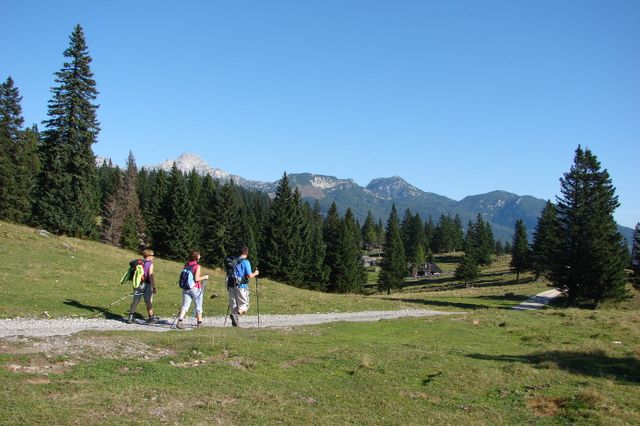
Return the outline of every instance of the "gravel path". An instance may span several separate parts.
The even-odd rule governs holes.
[[[555,289],[552,289],[538,294],[530,298],[516,306],[512,309],[519,310],[533,310],[540,309],[544,307],[550,303],[552,299],[561,295],[561,292]]]
[[[113,330],[140,330],[161,332],[171,330],[175,318],[162,318],[156,323],[150,325],[140,319],[134,324],[128,324],[123,320],[75,318],[47,319],[37,319],[15,318],[11,319],[0,320],[0,338],[21,336],[30,337],[41,337],[69,335],[86,330],[108,331]],[[460,312],[449,312],[414,309],[392,311],[369,311],[345,313],[325,313],[290,315],[261,315],[259,327],[286,327],[342,321],[376,321],[384,319],[395,319],[403,317],[417,317],[426,316],[460,314]],[[216,317],[204,317],[203,322],[204,327],[225,327],[225,316]],[[258,327],[258,316],[253,316],[241,317],[240,328]],[[194,328],[195,320],[188,316],[184,321],[187,329]],[[226,320],[226,327],[231,327],[231,320]]]

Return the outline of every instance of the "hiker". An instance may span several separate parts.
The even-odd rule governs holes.
[[[209,274],[201,276],[201,267],[198,262],[201,256],[199,251],[192,251],[189,258],[190,260],[185,264],[184,268],[190,268],[193,274],[194,284],[192,288],[188,289],[183,289],[182,298],[182,305],[177,322],[176,327],[180,329],[184,328],[183,323],[183,319],[191,304],[193,299],[195,302],[195,308],[197,323],[197,327],[200,327],[202,323],[202,309],[204,287],[202,281],[209,280]]]
[[[258,269],[251,273],[251,265],[247,257],[249,251],[247,247],[243,247],[235,268],[235,275],[238,280],[235,285],[228,280],[227,285],[231,321],[233,326],[239,326],[239,316],[246,314],[249,308],[249,279],[259,275]]]
[[[144,272],[142,280],[139,286],[134,290],[132,303],[129,310],[128,323],[130,324],[134,322],[134,317],[138,305],[143,296],[146,305],[148,316],[148,323],[153,323],[159,320],[158,316],[154,315],[153,306],[153,296],[157,291],[153,274],[154,268],[153,262],[154,256],[154,251],[150,249],[146,249],[142,251],[143,261],[143,270]]]

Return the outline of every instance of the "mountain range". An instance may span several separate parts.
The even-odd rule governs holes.
[[[364,188],[351,179],[341,179],[331,176],[309,173],[287,174],[292,187],[297,187],[301,193],[303,198],[312,204],[317,200],[325,213],[334,201],[342,215],[349,207],[362,225],[370,210],[376,220],[381,219],[385,224],[394,203],[401,221],[407,208],[414,214],[419,213],[422,219],[427,220],[430,216],[436,225],[441,215],[459,215],[465,228],[469,220],[475,222],[478,213],[491,225],[495,238],[504,242],[511,241],[516,219],[522,219],[529,234],[529,240],[537,224],[537,219],[547,200],[525,195],[520,195],[498,190],[482,194],[468,196],[459,201],[440,195],[424,191],[410,184],[399,176],[374,179]],[[193,170],[202,175],[210,174],[214,178],[223,181],[231,179],[240,186],[273,195],[279,182],[268,182],[252,181],[211,166],[197,154],[183,154],[176,159],[144,167],[150,169],[170,170],[174,163],[182,172],[189,172]],[[631,241],[633,229],[619,226],[619,230],[627,240]]]

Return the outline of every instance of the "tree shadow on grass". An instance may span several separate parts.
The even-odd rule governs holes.
[[[101,307],[84,304],[76,300],[67,299],[63,303],[69,306],[73,306],[73,307],[86,310],[93,313],[92,317],[96,317],[102,315],[106,319],[124,321],[124,316],[110,312],[108,308]]]
[[[458,302],[438,300],[431,300],[408,298],[382,298],[386,300],[400,301],[406,303],[410,303],[417,304],[440,307],[448,307],[464,309],[470,309],[474,310],[483,309],[511,309],[511,306],[507,307],[501,306],[489,305],[478,303]]]
[[[422,291],[443,291],[470,288],[505,287],[505,286],[522,285],[536,281],[534,278],[524,278],[517,281],[515,279],[506,281],[497,281],[489,279],[483,279],[483,276],[479,280],[466,285],[458,280],[453,276],[446,276],[433,279],[422,279],[414,281],[406,281],[401,284],[401,289],[410,288]]]
[[[474,297],[479,299],[496,300],[513,301],[518,302],[525,301],[531,297],[531,295],[526,295],[509,293],[502,295],[484,295],[476,296]]]
[[[634,357],[617,358],[609,356],[599,349],[591,352],[559,351],[552,351],[535,353],[528,355],[498,355],[472,354],[466,355],[470,358],[493,361],[531,363],[537,368],[557,368],[581,375],[595,377],[605,377],[616,381],[640,384],[640,360]]]

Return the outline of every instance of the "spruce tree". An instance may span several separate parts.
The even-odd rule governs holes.
[[[266,226],[262,254],[264,265],[264,271],[272,278],[300,286],[301,269],[300,265],[301,249],[302,244],[300,235],[302,230],[300,217],[299,194],[297,190],[292,192],[286,172],[280,181],[272,204],[270,209],[268,222]]]
[[[632,247],[632,257],[631,261],[632,265],[632,269],[634,272],[634,287],[640,290],[640,222],[636,224],[634,231]]]
[[[434,235],[435,233],[435,226],[433,222],[431,215],[426,222],[424,231],[426,240],[425,248],[426,252],[433,252],[435,249]]]
[[[456,279],[460,280],[464,283],[466,287],[472,286],[473,282],[478,278],[480,270],[475,252],[475,248],[472,247],[468,250],[465,249],[465,252],[460,262],[457,266],[455,271],[455,275]]]
[[[14,217],[17,223],[31,223],[31,214],[36,195],[37,177],[40,172],[41,168],[40,158],[38,153],[40,142],[40,135],[37,126],[34,125],[22,132],[21,141],[15,151],[15,212]]]
[[[161,254],[166,251],[166,245],[167,239],[171,237],[165,233],[167,228],[168,220],[166,213],[168,206],[168,195],[170,187],[169,177],[165,171],[160,170],[149,172],[149,174],[143,169],[139,176],[141,183],[139,193],[140,205],[143,207],[145,223],[145,228],[147,231],[148,244],[154,247],[155,251]]]
[[[19,223],[25,223],[29,221],[34,198],[35,178],[40,168],[37,152],[39,140],[39,134],[36,127],[26,130],[22,130],[23,122],[21,103],[22,98],[11,77],[8,77],[6,81],[0,85],[0,219],[8,220]]]
[[[379,283],[378,287],[380,291],[385,291],[390,295],[391,289],[400,287],[407,272],[407,265],[402,241],[400,233],[398,215],[394,204],[387,222],[384,247],[384,256],[379,277]]]
[[[515,230],[513,240],[510,265],[512,269],[516,272],[516,282],[520,281],[519,280],[520,273],[528,269],[530,252],[527,236],[527,232],[524,223],[521,219],[517,219],[515,225]]]
[[[540,215],[533,235],[533,239],[531,255],[531,268],[535,275],[536,281],[542,276],[548,276],[555,258],[558,254],[557,251],[559,247],[559,233],[556,207],[548,200]]]
[[[41,147],[42,169],[38,182],[39,191],[34,207],[34,219],[38,224],[55,233],[81,237],[97,238],[98,232],[97,219],[100,210],[98,186],[95,159],[92,146],[97,140],[99,125],[96,114],[98,106],[93,103],[98,94],[90,65],[91,61],[82,28],[77,25],[70,37],[70,46],[63,54],[69,60],[64,62],[62,69],[55,74],[57,86],[52,89],[53,98],[49,101],[48,112],[49,119],[44,122],[46,126]]]
[[[137,179],[138,173],[134,155],[130,150],[127,162],[127,167],[123,173],[118,173],[114,192],[109,196],[103,209],[102,232],[102,240],[107,243],[128,249],[136,251],[148,244],[145,231],[145,226],[140,205],[137,187]]]
[[[212,250],[212,257],[210,260],[213,265],[218,265],[222,266],[226,257],[238,255],[240,250],[244,246],[250,247],[243,234],[244,231],[242,209],[242,203],[239,198],[236,185],[233,180],[229,180],[222,185],[216,195],[215,205],[217,205],[217,209],[213,212],[212,220],[208,223],[208,231],[205,239],[210,242]],[[250,256],[254,256],[253,251]]]
[[[325,263],[329,270],[329,280],[327,288],[329,292],[337,290],[338,273],[338,256],[341,238],[341,220],[339,216],[335,202],[333,202],[329,209],[323,225],[323,233],[326,249]]]
[[[468,288],[478,278],[480,270],[478,259],[477,231],[477,227],[473,225],[471,221],[469,221],[464,243],[464,254],[460,262],[456,267],[455,274],[456,279],[461,280]]]
[[[452,251],[456,251],[464,248],[464,232],[461,219],[458,214],[456,214],[453,221],[452,226]],[[491,238],[492,241],[492,235]]]
[[[362,235],[364,246],[370,249],[377,246],[378,240],[376,226],[373,216],[372,212],[369,210],[362,229]]]
[[[560,179],[561,187],[561,196],[557,197],[557,209],[560,243],[551,276],[553,284],[567,294],[569,304],[574,305],[588,304],[595,307],[605,300],[619,300],[628,296],[625,287],[626,278],[624,271],[624,254],[623,240],[612,215],[619,204],[612,182],[606,169],[602,170],[599,162],[589,149],[583,150],[579,145],[575,152],[574,163],[569,171]]]
[[[22,99],[11,77],[8,77],[6,81],[0,85],[0,219],[10,220],[14,220],[15,207],[15,194],[14,190],[16,182],[15,176],[16,168],[14,154],[15,150],[19,143],[21,137],[23,121],[22,111],[20,103]]]
[[[304,275],[303,279],[304,287],[317,290],[326,291],[329,277],[329,267],[325,264],[326,246],[323,236],[323,221],[319,203],[316,199],[313,210],[310,210],[308,218],[306,219],[308,230],[306,234],[306,248],[304,258]]]
[[[336,282],[336,291],[343,293],[361,292],[366,279],[366,274],[362,262],[362,258],[360,234],[359,228],[350,208],[348,208],[341,222],[341,237],[338,252]]]
[[[123,177],[123,171],[116,165],[114,166],[111,159],[103,161],[100,165],[97,166],[97,176],[100,195],[100,206],[104,209],[108,202],[109,198],[113,196],[118,188]]]
[[[183,173],[177,167],[174,163],[169,176],[170,182],[168,191],[163,202],[163,208],[165,220],[164,238],[164,242],[161,246],[165,257],[179,261],[186,260],[191,250],[197,249],[198,237],[193,203],[189,196],[187,181]]]

